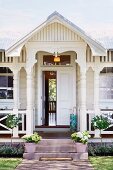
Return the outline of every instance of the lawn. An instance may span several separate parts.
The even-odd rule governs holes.
[[[22,159],[20,158],[0,158],[0,170],[14,170],[17,166],[20,162],[21,164]]]
[[[94,157],[89,157],[89,159],[95,170],[113,170],[113,156],[105,156],[101,157],[98,156]]]

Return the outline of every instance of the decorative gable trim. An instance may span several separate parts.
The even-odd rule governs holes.
[[[105,56],[107,55],[107,51],[106,50],[101,44],[94,40],[81,29],[77,26],[62,16],[62,15],[55,11],[54,13],[53,13],[49,16],[48,16],[47,20],[32,31],[20,40],[15,44],[9,48],[6,52],[7,57],[8,56],[12,54],[13,50],[14,50],[18,51],[17,55],[19,56],[20,51],[22,45],[23,46],[28,40],[29,42],[32,38],[33,37],[38,33],[38,35],[40,31],[45,28],[49,26],[47,25],[53,24],[51,23],[56,23],[56,22],[60,24],[65,25],[63,26],[68,28],[66,29],[70,29],[73,32],[80,37],[81,37],[81,40],[84,40],[90,47],[92,51],[92,55],[95,56]]]

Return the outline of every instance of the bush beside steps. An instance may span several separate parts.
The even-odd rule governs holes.
[[[21,144],[11,144],[13,145],[9,144],[3,144],[1,145],[0,146],[0,157],[8,157],[6,158],[11,157],[23,157],[24,150],[24,146]]]
[[[113,156],[113,144],[103,143],[101,146],[101,143],[91,143],[89,144],[88,145],[88,155],[91,156]]]
[[[113,156],[113,145],[112,143],[108,144],[109,143],[103,143],[102,145],[99,143],[89,143],[88,146],[88,155],[91,156]],[[18,143],[20,144],[12,144],[12,145],[8,143],[4,143],[6,144],[1,144],[0,147],[0,157],[18,157],[22,158],[23,157],[24,149],[24,144],[20,143],[22,144]]]

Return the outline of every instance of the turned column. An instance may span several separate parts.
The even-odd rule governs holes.
[[[81,132],[86,130],[86,70],[82,71],[80,73],[80,101],[81,99],[80,108],[80,130]]]
[[[29,68],[26,69],[27,73],[27,107],[26,122],[26,134],[32,134],[33,132],[33,67]]]
[[[100,72],[97,70],[95,70],[94,75],[94,108],[95,116],[98,115],[100,115],[100,111],[99,102],[99,76]],[[99,131],[97,130],[95,130],[95,138],[99,138],[100,136],[99,135]]]

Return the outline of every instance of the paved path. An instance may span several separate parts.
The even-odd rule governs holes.
[[[23,160],[23,162],[15,169],[18,170],[94,170],[89,162],[90,161],[45,161],[29,160]]]

